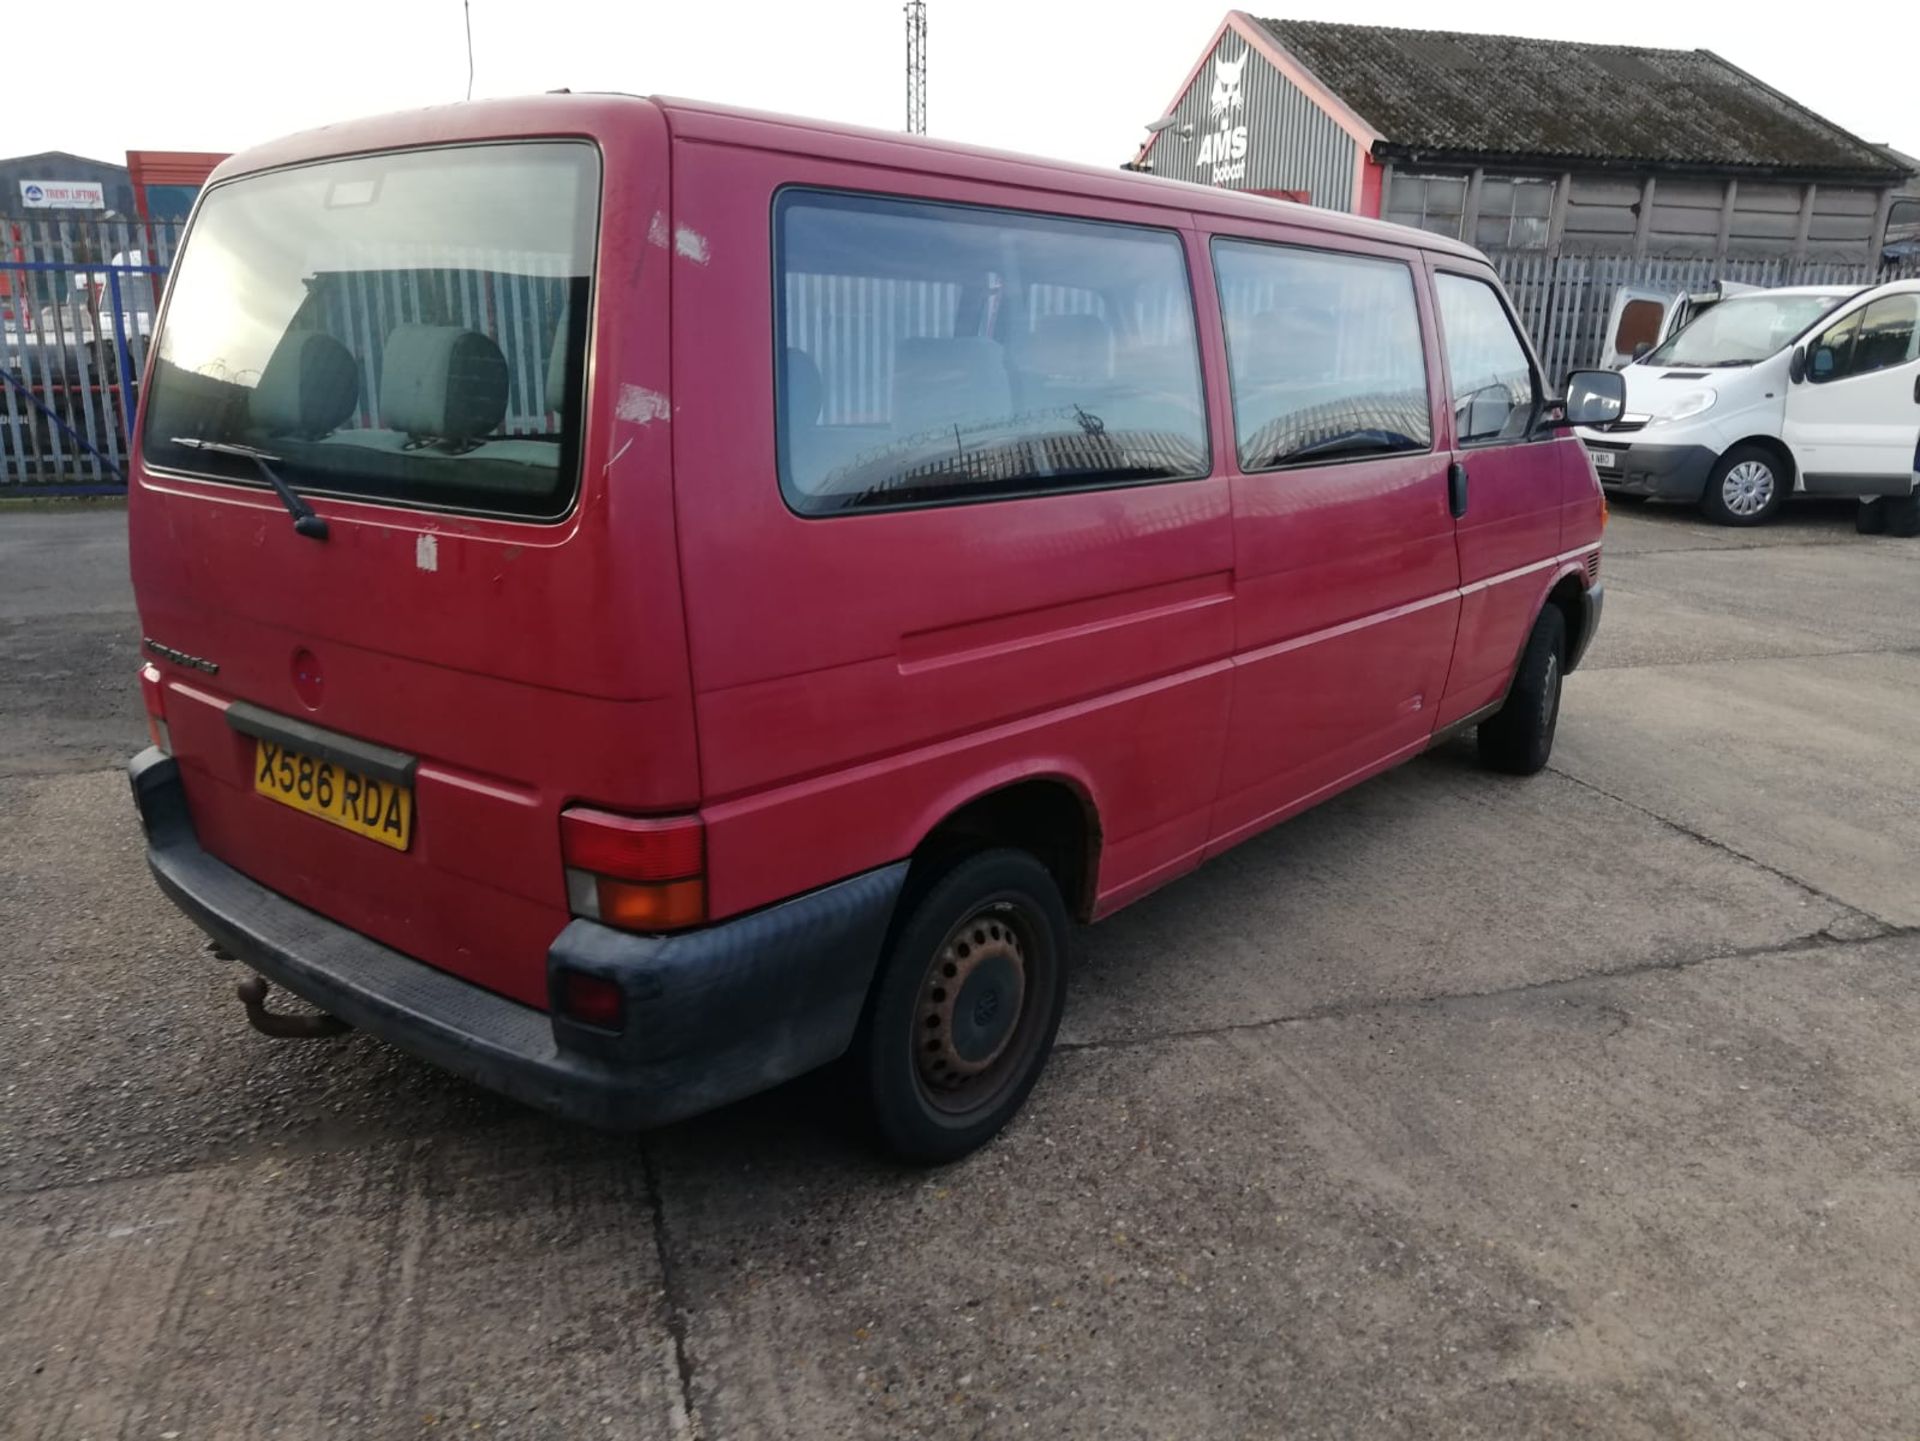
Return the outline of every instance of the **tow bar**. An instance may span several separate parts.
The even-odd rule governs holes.
[[[337,1036],[351,1029],[348,1023],[330,1014],[291,1015],[269,1011],[265,1004],[269,991],[268,982],[260,975],[251,975],[237,985],[237,993],[251,1025],[265,1035],[276,1038],[317,1039]]]

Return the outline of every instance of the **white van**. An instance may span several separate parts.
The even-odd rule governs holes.
[[[1754,525],[1773,518],[1790,494],[1887,498],[1877,510],[1889,529],[1908,534],[1920,528],[1920,497],[1914,493],[1920,459],[1920,279],[1865,288],[1838,286],[1789,287],[1728,296],[1621,372],[1626,382],[1625,414],[1610,427],[1580,430],[1602,484],[1610,493],[1690,501],[1723,525]]]

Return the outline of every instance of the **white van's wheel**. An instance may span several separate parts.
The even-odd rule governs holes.
[[[1714,466],[1701,501],[1701,509],[1712,521],[1729,526],[1753,526],[1772,519],[1784,504],[1792,482],[1776,456],[1764,447],[1743,444],[1730,448]]]

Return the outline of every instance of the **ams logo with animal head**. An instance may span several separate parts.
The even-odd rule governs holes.
[[[1252,52],[1244,49],[1237,59],[1229,60],[1222,54],[1215,58],[1208,102],[1214,128],[1202,138],[1196,160],[1198,166],[1209,171],[1214,184],[1231,184],[1245,179],[1248,129],[1244,123],[1236,124],[1234,112],[1244,110],[1243,76]]]
[[[1243,104],[1242,73],[1252,51],[1244,51],[1238,59],[1230,62],[1222,56],[1215,59],[1209,106],[1211,113],[1217,118],[1224,117],[1230,110],[1240,108]]]

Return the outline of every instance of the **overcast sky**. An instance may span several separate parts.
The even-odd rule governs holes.
[[[468,80],[459,0],[90,0],[57,27],[44,7],[16,6],[0,127],[0,155],[61,149],[119,162],[127,149],[231,150],[331,120],[461,99]],[[565,88],[682,95],[891,128],[903,124],[903,42],[901,0],[618,0],[472,0],[475,98]],[[1166,105],[1229,6],[1218,0],[1098,0],[930,0],[930,131],[944,137],[1096,163],[1118,164]],[[1272,0],[1269,12],[1291,17],[1448,28],[1676,48],[1709,48],[1862,137],[1920,155],[1912,0],[1831,5],[1615,0],[1586,4],[1464,0],[1445,8],[1398,0]]]

